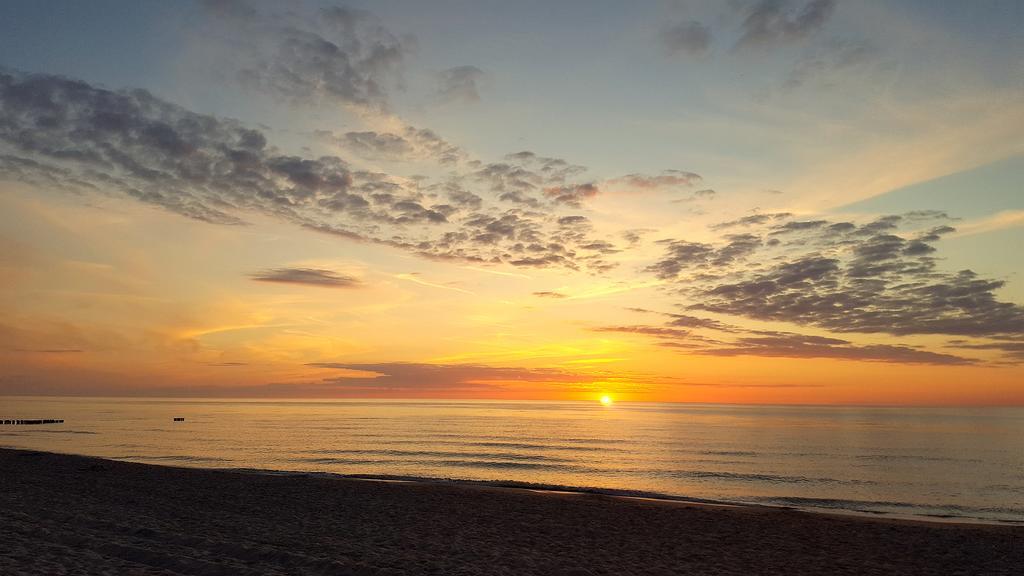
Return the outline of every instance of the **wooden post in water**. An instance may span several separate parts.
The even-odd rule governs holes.
[[[54,424],[64,424],[64,419],[1,419],[0,424],[7,425],[31,425]]]

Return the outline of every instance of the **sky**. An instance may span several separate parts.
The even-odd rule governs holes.
[[[1014,0],[944,1],[755,0],[652,2],[259,2],[247,0],[95,2],[12,0],[0,5],[0,395],[552,399],[812,404],[1024,405],[1024,92],[1024,5]]]

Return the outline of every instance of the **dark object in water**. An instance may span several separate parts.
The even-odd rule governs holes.
[[[183,421],[186,419],[183,417],[174,417],[173,420],[177,422],[179,421]]]
[[[64,423],[64,419],[6,419],[0,420],[0,424],[7,425],[30,425],[53,424],[60,424]]]

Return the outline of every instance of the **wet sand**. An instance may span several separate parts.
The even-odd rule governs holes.
[[[549,575],[690,574],[732,575],[781,574],[1021,574],[1024,566],[1024,527],[922,522],[838,516],[760,507],[731,507],[469,485],[369,481],[310,475],[282,475],[166,467],[0,448],[0,574],[339,574],[348,575],[449,574]]]

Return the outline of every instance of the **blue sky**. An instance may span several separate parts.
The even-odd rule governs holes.
[[[836,132],[860,145],[882,138],[886,132],[911,136],[919,127],[895,124],[886,114],[901,114],[900,106],[920,106],[936,96],[969,99],[996,90],[1019,95],[1024,76],[1018,57],[1024,47],[1018,25],[1021,9],[1018,2],[961,2],[837,3],[832,15],[814,34],[749,50],[736,49],[744,12],[721,2],[616,3],[612,2],[387,2],[351,3],[375,13],[395,34],[414,37],[401,83],[391,94],[396,112],[490,158],[525,148],[552,155],[572,156],[573,161],[612,174],[634,170],[689,169],[751,187],[779,188],[807,168],[803,158],[816,147],[836,148],[831,156],[851,151],[826,140]],[[89,78],[112,87],[139,86],[210,111],[242,116],[252,104],[252,93],[239,105],[239,94],[220,86],[211,90],[201,57],[182,57],[203,27],[202,9],[188,3],[54,2],[8,2],[0,39],[6,67]],[[476,106],[442,106],[431,100],[437,72],[464,64],[482,69],[481,100]],[[713,35],[707,50],[698,54],[672,53],[658,37],[674,23],[693,20],[705,24]],[[797,89],[783,86],[795,72],[817,58],[821,67]],[[837,73],[834,52],[864,48],[862,60]],[[949,173],[973,167],[974,158],[947,167]],[[1002,159],[997,149],[981,161]],[[267,117],[266,109],[256,108],[250,115]],[[308,12],[312,3],[292,3]],[[279,122],[294,124],[286,114]]]

